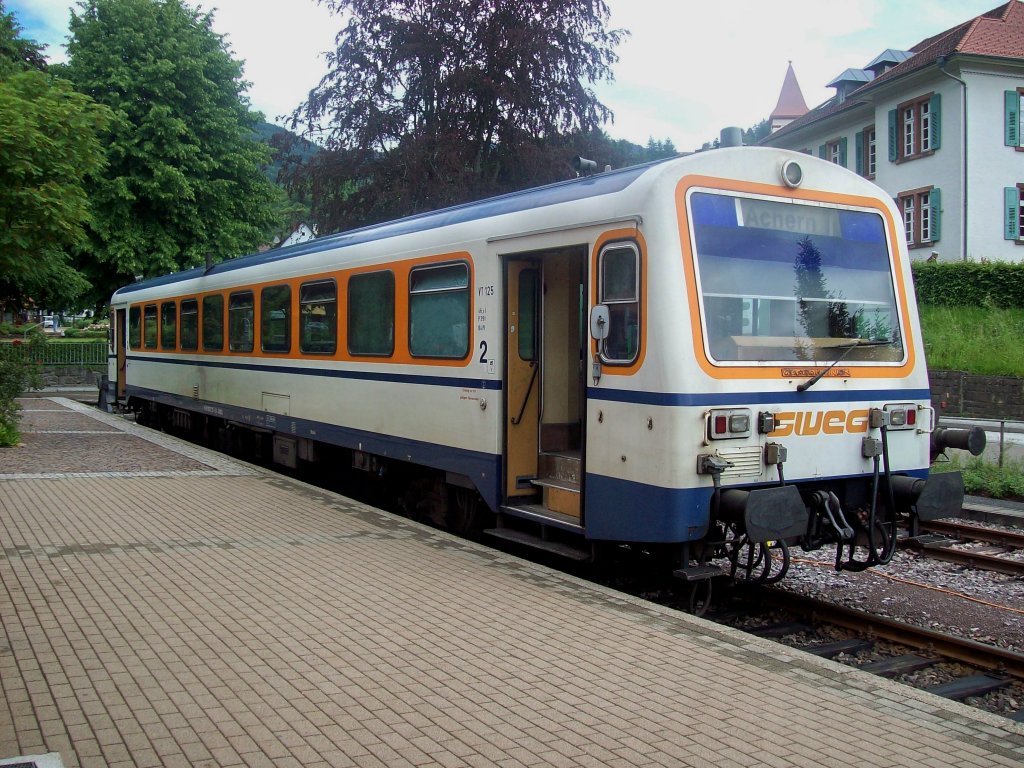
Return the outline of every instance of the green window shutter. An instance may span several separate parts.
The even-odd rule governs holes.
[[[930,222],[931,230],[931,241],[936,242],[940,240],[941,234],[941,190],[938,188],[933,188],[929,193]]]
[[[897,113],[896,108],[888,111],[888,154],[890,162],[894,162],[898,159],[897,134]]]
[[[1020,238],[1019,227],[1019,210],[1020,202],[1019,191],[1017,187],[1004,187],[1004,239],[1011,240],[1016,240]]]
[[[822,159],[826,159],[826,152],[827,148],[825,144],[821,144],[818,149],[818,157]]]
[[[1005,108],[1004,115],[1004,145],[1016,147],[1020,145],[1020,135],[1019,130],[1020,114],[1020,98],[1017,91],[1004,91]]]
[[[848,154],[847,150],[848,144],[848,140],[845,136],[840,138],[839,145],[839,164],[844,168],[848,167]]]
[[[866,171],[865,167],[864,146],[864,132],[857,132],[855,135],[855,169],[856,173],[863,176]]]
[[[941,94],[935,92],[929,101],[930,129],[931,133],[930,142],[930,148],[933,150],[939,150],[941,142]]]

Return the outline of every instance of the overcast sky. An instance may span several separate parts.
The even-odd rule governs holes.
[[[597,86],[598,97],[615,112],[615,122],[605,128],[612,137],[646,145],[648,138],[671,139],[679,150],[691,150],[717,137],[721,128],[732,125],[748,128],[768,116],[775,106],[790,59],[809,107],[816,106],[834,93],[824,85],[848,67],[861,68],[887,48],[902,49],[1000,5],[998,0],[843,0],[606,0],[612,12],[611,26],[629,30],[633,34],[620,48],[614,83]],[[330,49],[341,22],[313,0],[213,0],[191,4],[215,11],[214,28],[226,36],[234,57],[244,60],[251,104],[273,122],[293,110],[327,71],[322,52]],[[64,0],[3,0],[7,11],[15,14],[26,36],[48,45],[50,60],[63,60],[71,3]]]

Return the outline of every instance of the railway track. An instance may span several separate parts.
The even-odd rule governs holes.
[[[922,535],[909,539],[900,540],[901,545],[921,550],[926,556],[967,567],[991,571],[1017,577],[1024,577],[1024,559],[1012,559],[1002,556],[1008,553],[1024,549],[1024,534],[990,529],[962,522],[934,521],[920,524]],[[977,542],[988,546],[982,549],[960,549],[964,542]]]
[[[870,673],[906,681],[922,670],[941,666],[947,669],[946,677],[954,677],[939,683],[913,686],[959,702],[974,697],[980,698],[1001,690],[1013,691],[1017,701],[1024,701],[1024,654],[924,628],[825,601],[766,587],[751,595],[749,601],[755,604],[717,614],[713,612],[705,618],[736,626],[731,619],[743,615],[745,623],[769,608],[791,617],[781,620],[775,618],[758,625],[736,627],[757,636],[777,640],[789,646],[819,656],[850,664]],[[889,643],[908,652],[874,653],[880,643]],[[1024,723],[1024,706],[1007,715],[1014,720]],[[947,670],[958,665],[966,665],[952,676]]]

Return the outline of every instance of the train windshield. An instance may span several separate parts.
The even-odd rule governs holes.
[[[905,359],[889,251],[882,215],[876,212],[706,192],[692,192],[689,201],[706,346],[713,360],[729,363],[744,361],[831,361],[843,355],[844,364],[861,361],[897,363]]]

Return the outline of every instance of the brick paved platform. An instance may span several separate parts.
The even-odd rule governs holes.
[[[24,448],[0,449],[0,758],[57,752],[66,766],[576,766],[1018,766],[1024,763],[1024,726],[691,617],[644,603],[196,448],[64,399],[26,402]],[[89,472],[72,444],[57,438],[61,420],[85,439],[96,469]]]

